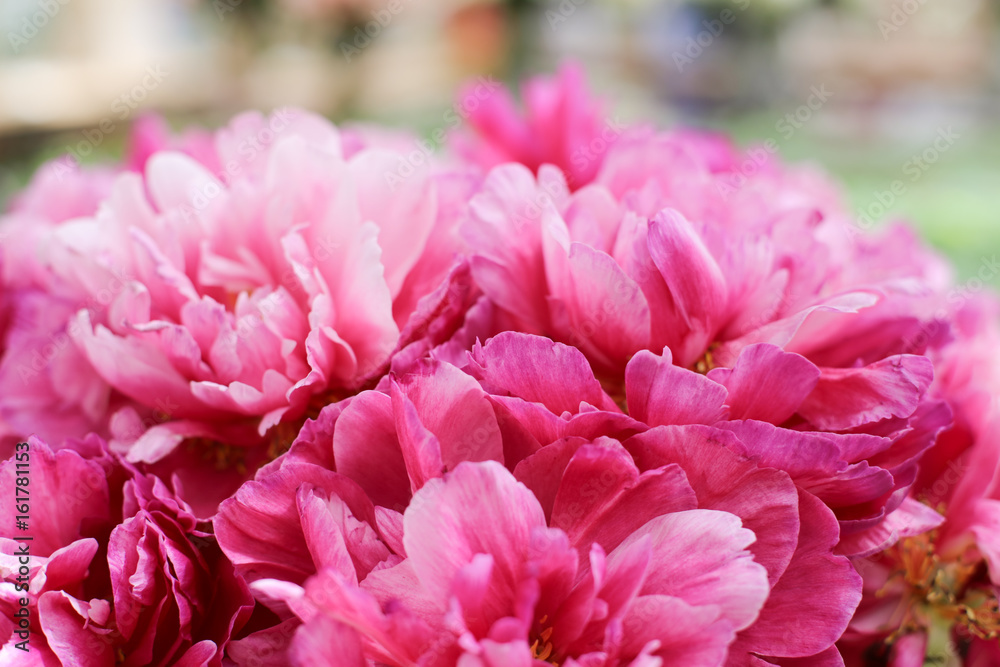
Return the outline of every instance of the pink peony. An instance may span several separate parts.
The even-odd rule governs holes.
[[[253,469],[271,446],[271,457],[290,441],[307,412],[362,388],[385,372],[394,353],[429,337],[446,338],[433,319],[453,301],[464,305],[451,321],[460,321],[475,295],[456,260],[453,224],[467,199],[470,181],[461,174],[427,170],[405,179],[389,179],[400,157],[384,148],[356,146],[350,158],[343,156],[338,131],[323,119],[287,109],[267,118],[252,114],[241,116],[214,137],[214,154],[200,142],[192,155],[160,149],[161,138],[146,125],[133,161],[146,171],[119,175],[97,213],[84,206],[73,220],[55,219],[12,248],[46,287],[39,304],[29,292],[21,303],[33,314],[25,335],[34,346],[58,338],[58,357],[38,370],[48,382],[28,399],[19,372],[29,349],[21,346],[3,359],[3,403],[26,434],[50,420],[47,407],[56,402],[69,416],[51,434],[64,437],[93,430],[110,435],[113,447],[135,462],[156,463],[194,446],[192,459],[207,457],[224,469]],[[6,222],[15,235],[25,217],[17,214]],[[188,466],[175,460],[163,473]],[[247,445],[265,445],[247,454]]]
[[[67,320],[78,309],[98,306],[83,299],[75,286],[60,279],[45,265],[62,260],[47,241],[56,229],[78,218],[94,214],[101,200],[111,192],[116,173],[106,168],[81,168],[63,161],[49,162],[37,172],[28,188],[15,199],[0,228],[0,264],[8,323],[0,367],[0,415],[13,435],[22,437],[36,433],[48,440],[59,442],[68,437],[81,437],[98,426],[108,410],[110,391],[106,383],[90,370],[85,358],[66,333]]]
[[[907,500],[913,510],[906,516],[891,522],[893,529],[905,539],[889,549],[855,563],[865,579],[865,598],[841,643],[846,654],[881,656],[899,665],[938,663],[958,665],[990,665],[999,661],[1000,615],[997,600],[1000,589],[1000,487],[997,482],[1000,469],[1000,419],[995,398],[1000,392],[1000,376],[993,358],[1000,343],[999,304],[992,298],[963,296],[956,290],[950,294],[960,306],[951,310],[956,339],[933,356],[937,375],[932,391],[946,400],[954,412],[955,420],[923,457],[920,475]]]
[[[321,629],[327,618],[353,626],[367,640],[366,655],[384,664],[428,664],[529,665],[537,660],[573,664],[656,664],[652,656],[691,665],[720,664],[736,632],[752,624],[768,594],[767,572],[746,549],[755,539],[735,515],[720,511],[693,509],[693,493],[677,469],[665,468],[640,476],[632,465],[633,493],[615,488],[609,500],[621,506],[605,518],[566,515],[558,496],[550,520],[534,494],[498,463],[464,463],[440,480],[429,480],[417,493],[403,516],[396,557],[355,585],[353,564],[329,565],[303,589],[279,582],[258,582],[257,589],[274,598],[283,598],[305,623],[292,645],[293,664],[314,664],[301,644],[308,641],[317,615]],[[602,465],[632,466],[627,453],[617,444],[596,442],[578,449],[573,461],[584,476],[595,475]],[[560,493],[580,499],[574,480],[565,477]],[[622,524],[624,505],[644,509]]]
[[[279,644],[291,651],[330,619],[364,630],[366,656],[393,664],[410,664],[445,642],[448,650],[427,664],[454,664],[463,651],[480,656],[494,640],[515,644],[501,650],[523,653],[546,628],[536,624],[546,614],[557,628],[573,619],[603,618],[554,635],[551,655],[589,663],[588,653],[610,651],[607,664],[630,664],[653,639],[661,643],[646,653],[706,664],[754,664],[749,655],[835,658],[834,644],[858,602],[858,578],[845,558],[832,554],[839,532],[834,514],[784,472],[756,464],[736,434],[700,422],[694,411],[705,401],[704,415],[713,412],[708,394],[665,380],[647,424],[623,413],[601,387],[578,351],[537,337],[507,333],[474,350],[464,371],[445,362],[424,362],[415,373],[388,378],[380,388],[327,408],[285,456],[268,466],[221,507],[215,521],[219,542],[240,573],[257,585],[258,596],[284,618],[307,621],[298,634],[281,631]],[[466,488],[461,497],[481,499],[464,513],[440,508],[442,515],[477,525],[488,506],[524,506],[529,517],[540,511],[559,546],[552,555],[574,574],[560,574],[575,585],[598,586],[605,577],[596,564],[659,522],[680,521],[691,512],[704,512],[705,526],[736,520],[754,539],[743,546],[763,570],[767,582],[753,620],[717,625],[718,617],[691,631],[704,641],[686,643],[670,633],[673,611],[664,610],[647,637],[625,649],[604,644],[630,616],[604,617],[582,590],[540,580],[516,584],[518,574],[495,575],[515,592],[518,585],[554,591],[554,598],[532,598],[527,612],[499,589],[486,619],[479,610],[466,611],[461,586],[489,560],[506,563],[504,572],[563,572],[530,554],[531,539],[523,535],[478,551],[470,546],[447,580],[428,589],[425,571],[411,572],[409,539],[438,540],[423,523],[425,490],[444,489],[461,469],[484,485],[478,496]],[[401,624],[417,633],[405,646],[385,645]],[[810,618],[808,633],[789,632],[792,616]],[[656,420],[669,405],[688,411],[683,419]],[[266,640],[262,634],[233,643],[238,651]],[[670,547],[653,542],[651,559],[659,563]],[[695,384],[714,382],[667,364],[666,368],[690,375]],[[532,503],[494,498],[523,497],[532,492]],[[303,585],[309,605],[297,607]],[[440,591],[451,589],[457,597],[449,603]],[[662,595],[666,590],[649,589],[634,594]],[[440,606],[428,612],[427,596]],[[490,587],[492,574],[477,585]],[[507,474],[488,462],[503,463]],[[586,585],[588,572],[599,578]],[[816,592],[803,600],[805,587]]]
[[[221,665],[222,652],[231,634],[245,623],[252,601],[245,583],[237,577],[209,533],[200,530],[190,509],[156,477],[140,474],[109,453],[101,440],[92,438],[55,452],[38,439],[31,439],[27,450],[30,469],[30,518],[27,532],[14,530],[14,509],[5,512],[1,539],[3,580],[0,664],[129,665]],[[27,595],[31,624],[29,663],[19,662],[26,655],[14,646],[24,638],[16,635],[20,597]],[[26,543],[30,551],[27,593],[18,590],[19,552]],[[17,470],[14,457],[0,465],[4,489],[13,489]],[[13,538],[26,535],[35,538],[28,543]]]
[[[851,225],[831,186],[815,173],[782,167],[761,148],[744,155],[720,137],[685,130],[651,135],[628,131],[603,155],[594,179],[578,190],[563,165],[503,164],[490,171],[473,201],[462,231],[473,253],[470,263],[477,283],[512,327],[573,345],[587,356],[604,387],[620,402],[628,383],[628,367],[649,351],[678,366],[705,374],[722,388],[705,383],[716,420],[729,420],[758,460],[785,470],[838,511],[844,535],[839,549],[846,554],[875,553],[897,538],[881,524],[903,504],[916,475],[919,456],[951,421],[948,408],[926,394],[934,373],[924,353],[948,340],[948,325],[935,319],[932,296],[948,282],[947,269],[900,227],[876,236],[863,236]],[[749,418],[784,428],[781,445],[774,444],[769,427],[742,423]],[[635,367],[639,385],[669,373]]]

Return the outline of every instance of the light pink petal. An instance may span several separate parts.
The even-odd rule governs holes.
[[[650,341],[650,307],[638,284],[626,275],[611,256],[580,243],[570,243],[565,225],[554,212],[550,211],[543,216],[543,241],[553,326],[559,337],[577,347],[604,367],[618,369],[635,352],[648,346]]]
[[[153,343],[134,337],[123,338],[114,335],[102,325],[92,326],[88,314],[85,310],[76,315],[75,326],[70,329],[76,342],[83,350],[91,364],[104,379],[118,390],[141,403],[155,395],[167,403],[179,406],[178,413],[183,412],[190,416],[207,415],[209,411],[191,398],[188,381],[172,366],[164,353]]]
[[[720,665],[725,658],[727,649],[735,634],[732,624],[728,619],[722,617],[718,606],[694,606],[681,599],[665,595],[644,595],[634,601],[625,617],[623,625],[623,652],[627,655],[636,655],[650,642],[657,642],[651,653],[661,659],[663,665],[689,665],[693,667],[711,667]]]
[[[627,538],[618,548],[624,550],[647,535],[651,538],[653,550],[648,572],[639,595],[667,595],[679,598],[694,606],[719,606],[722,615],[737,629],[746,628],[756,620],[770,590],[766,569],[755,562],[747,547],[755,541],[754,533],[742,527],[739,517],[727,512],[698,509],[667,514],[653,519]],[[617,549],[608,556],[609,566],[616,561]]]
[[[453,577],[477,553],[490,554],[495,560],[497,572],[508,590],[494,593],[498,595],[512,595],[514,581],[518,578],[533,529],[545,527],[544,515],[535,497],[497,462],[462,463],[445,478],[430,480],[415,497],[404,515],[404,544],[408,557],[425,588],[433,595],[443,595],[449,591]]]
[[[396,170],[399,164],[399,155],[389,151],[373,149],[361,152],[350,160],[350,168],[358,195],[360,212],[363,219],[373,221],[379,228],[379,244],[382,249],[382,262],[386,268],[385,281],[393,298],[398,295],[406,276],[419,259],[435,221],[437,198],[434,187],[426,177],[406,178],[400,183],[388,183],[385,175]]]
[[[462,226],[462,233],[475,253],[471,260],[472,275],[485,293],[500,307],[525,322],[527,331],[542,333],[547,329],[548,309],[541,286],[545,285],[545,270],[542,255],[540,224],[540,206],[550,199],[547,194],[539,192],[533,174],[522,165],[508,164],[492,170],[477,195],[470,202],[470,219]]]
[[[332,251],[327,263],[330,292],[337,309],[334,321],[322,323],[333,326],[340,338],[348,343],[357,358],[362,375],[387,362],[388,356],[396,346],[399,330],[392,316],[391,296],[384,277],[384,266],[378,241],[379,229],[373,222],[366,222],[349,238]],[[350,381],[353,377],[341,377],[342,381]],[[311,321],[314,329],[318,326]]]
[[[297,629],[289,650],[290,663],[298,667],[365,667],[369,664],[364,655],[361,640],[355,630],[324,615],[319,615]]]
[[[194,203],[204,200],[206,192],[220,192],[225,187],[208,170],[191,158],[181,153],[165,151],[152,156],[146,164],[146,182],[153,202],[160,211],[191,206],[198,208]]]

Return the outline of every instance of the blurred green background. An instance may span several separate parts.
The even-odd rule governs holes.
[[[84,161],[111,159],[120,153],[130,123],[145,110],[163,112],[176,128],[189,124],[218,126],[239,109],[298,105],[339,120],[371,120],[430,131],[440,126],[458,85],[467,78],[487,74],[513,83],[533,73],[550,72],[565,58],[583,62],[593,88],[626,118],[654,118],[663,126],[681,123],[723,129],[745,146],[774,138],[786,160],[813,162],[838,177],[858,214],[879,210],[878,198],[896,179],[906,182],[906,193],[891,201],[889,217],[905,217],[956,263],[959,280],[971,276],[1000,249],[1000,48],[997,4],[985,0],[623,0],[143,0],[1,0],[0,13],[0,205],[11,198],[39,164],[90,136],[100,136],[100,144]],[[926,153],[936,161],[914,173],[912,158]],[[161,81],[148,86],[150,67],[165,73]],[[92,133],[110,119],[112,131]],[[957,137],[942,144],[941,133]]]

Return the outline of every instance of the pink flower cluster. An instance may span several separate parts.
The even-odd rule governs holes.
[[[238,116],[223,130],[173,135],[159,119],[139,120],[125,161],[117,167],[78,167],[59,160],[44,166],[0,221],[0,476],[5,494],[0,527],[0,665],[211,665],[367,667],[604,667],[1000,664],[1000,387],[998,301],[952,279],[948,266],[898,224],[870,234],[855,227],[835,188],[816,171],[754,159],[717,134],[622,124],[590,96],[577,69],[526,84],[523,111],[505,89],[479,96],[441,154],[427,160],[417,137],[368,127],[341,127],[298,109]]]

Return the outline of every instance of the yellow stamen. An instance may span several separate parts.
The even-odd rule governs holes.
[[[531,650],[533,658],[544,661],[557,667],[559,664],[553,655],[555,651],[550,639],[553,633],[553,626],[544,627],[549,617],[545,615],[538,620],[538,625],[544,628],[537,636],[531,646]]]

